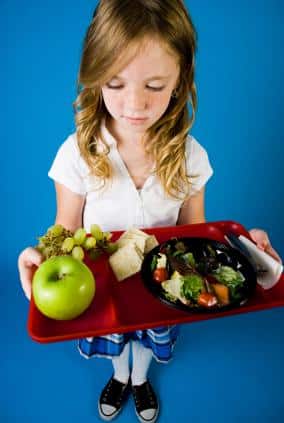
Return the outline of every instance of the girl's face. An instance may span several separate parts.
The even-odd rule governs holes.
[[[155,40],[150,40],[145,42],[145,46],[125,68],[102,87],[102,94],[105,105],[112,119],[112,123],[116,128],[126,132],[133,132],[142,134],[160,118],[166,110],[170,101],[172,92],[175,88],[177,84],[179,76],[179,66],[176,58],[168,53],[161,43]]]

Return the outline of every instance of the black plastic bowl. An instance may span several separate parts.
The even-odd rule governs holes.
[[[172,238],[165,242],[157,246],[148,253],[143,260],[141,272],[142,279],[146,288],[157,298],[166,305],[183,311],[194,312],[218,312],[241,306],[251,297],[255,290],[257,282],[257,276],[254,267],[242,253],[226,244],[206,238],[187,237],[181,238]],[[177,302],[172,302],[164,296],[165,292],[160,284],[154,281],[152,276],[151,263],[154,255],[158,254],[162,248],[168,245],[172,247],[179,241],[184,243],[188,250],[192,252],[197,262],[206,254],[206,245],[210,245],[213,250],[217,252],[217,258],[223,265],[227,265],[231,267],[235,270],[239,270],[245,278],[243,284],[241,293],[242,297],[238,300],[232,301],[227,305],[219,305],[211,307],[203,307],[198,305],[188,306],[177,300]]]

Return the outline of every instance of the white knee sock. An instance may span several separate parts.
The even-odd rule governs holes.
[[[128,342],[119,356],[115,357],[112,358],[112,360],[114,371],[114,375],[113,377],[117,380],[125,384],[128,382],[129,377],[130,373],[129,366],[129,357],[130,347],[129,342]]]
[[[132,349],[133,363],[131,376],[131,380],[133,385],[140,385],[146,382],[148,369],[150,365],[152,358],[152,350],[143,346],[139,341],[132,341]]]

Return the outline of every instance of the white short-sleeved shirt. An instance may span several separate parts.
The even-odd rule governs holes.
[[[109,160],[110,158],[114,171],[114,178],[107,188],[102,190],[96,190],[102,182],[96,177],[91,174],[85,161],[80,155],[76,133],[69,136],[59,149],[48,175],[55,181],[63,185],[75,193],[85,196],[85,205],[83,215],[83,224],[88,232],[91,224],[95,223],[101,226],[103,231],[125,230],[132,226],[141,228],[176,225],[182,201],[170,198],[166,195],[156,175],[152,173],[145,182],[141,190],[137,189],[118,151],[116,141],[103,123],[102,128],[103,137],[110,147]],[[213,173],[206,151],[192,136],[188,136],[186,143],[186,164],[188,173],[191,178],[191,196],[199,191],[206,183]]]

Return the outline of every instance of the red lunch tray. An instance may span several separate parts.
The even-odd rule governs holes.
[[[104,335],[112,333],[123,333],[137,330],[182,323],[191,323],[203,320],[283,306],[284,302],[284,274],[282,274],[279,282],[270,290],[265,290],[258,285],[254,294],[245,305],[231,310],[213,313],[195,313],[191,311],[180,311],[161,302],[146,289],[139,273],[121,282],[117,281],[108,263],[108,257],[104,256],[93,262],[87,258],[85,262],[93,272],[96,282],[96,293],[93,301],[89,308],[80,316],[74,320],[64,321],[58,321],[45,317],[36,307],[32,297],[30,304],[28,320],[28,331],[33,340],[44,343]],[[248,231],[240,224],[232,221],[221,221],[201,224],[154,228],[142,230],[156,236],[160,243],[174,236],[204,237],[227,243],[223,236],[228,232],[249,237]],[[123,231],[113,232],[113,240],[117,240]]]

